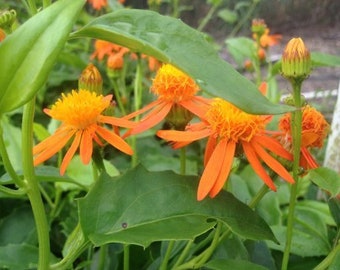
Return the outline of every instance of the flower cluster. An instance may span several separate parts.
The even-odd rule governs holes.
[[[158,130],[156,134],[161,138],[172,143],[172,147],[176,149],[187,145],[196,140],[208,138],[204,158],[204,170],[198,186],[197,199],[202,200],[207,196],[214,197],[220,192],[228,178],[235,156],[244,155],[256,173],[270,189],[275,191],[276,187],[268,169],[275,173],[290,184],[295,182],[287,169],[278,161],[278,157],[289,162],[293,160],[291,145],[290,114],[284,115],[280,120],[278,132],[267,131],[266,126],[271,120],[272,116],[256,115],[248,114],[227,101],[220,98],[210,99],[197,95],[200,89],[197,83],[185,73],[179,69],[169,64],[165,64],[158,70],[151,87],[151,92],[157,96],[156,100],[138,110],[120,118],[106,116],[103,112],[110,106],[112,95],[104,96],[97,93],[81,89],[64,95],[49,109],[44,110],[46,114],[62,122],[60,126],[53,135],[34,147],[35,165],[39,164],[51,157],[68,143],[73,138],[71,145],[62,162],[60,170],[63,175],[72,157],[79,147],[81,159],[85,165],[90,161],[94,142],[99,146],[103,146],[102,139],[121,151],[129,155],[133,155],[133,150],[123,139],[129,136],[138,134],[154,127],[164,120],[171,124],[172,130]],[[322,147],[323,141],[328,132],[329,127],[323,116],[310,106],[305,106],[303,110],[302,139],[302,154],[301,165],[307,168],[314,168],[318,165],[308,151],[309,147]],[[84,73],[85,79],[89,77],[91,87],[93,84],[92,75],[97,75],[91,64],[89,73]],[[121,138],[117,131],[118,127],[126,128],[127,132]],[[261,91],[265,91],[267,84],[261,84]],[[130,120],[136,118],[143,115],[136,123]],[[95,56],[102,58],[106,53],[99,53]],[[195,116],[200,121],[190,122]],[[113,130],[106,128],[107,124],[112,126]],[[115,47],[106,50],[110,53]]]

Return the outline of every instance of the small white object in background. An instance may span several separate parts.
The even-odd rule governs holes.
[[[337,99],[333,114],[331,128],[331,132],[329,136],[325,154],[324,165],[323,163],[324,166],[332,169],[340,174],[340,81],[337,93]]]

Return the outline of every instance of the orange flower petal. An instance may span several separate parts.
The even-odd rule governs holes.
[[[53,135],[45,140],[44,141],[33,148],[33,155],[37,155],[34,159],[34,166],[36,166],[43,162],[51,157],[61,149],[70,139],[74,134],[75,132],[71,130],[69,130],[67,134],[62,134],[62,136],[57,136]]]
[[[90,161],[92,156],[93,148],[92,134],[91,133],[87,128],[82,134],[80,145],[80,156],[83,163],[84,164],[88,164]]]
[[[285,180],[288,182],[293,183],[295,183],[294,179],[284,167],[281,163],[280,163],[263,149],[262,147],[257,144],[252,144],[253,148],[261,159],[275,172]]]
[[[179,104],[185,108],[189,111],[198,116],[203,119],[209,107],[209,103],[206,99],[196,96],[195,95],[192,99],[179,102]]]
[[[223,160],[220,162],[222,163],[220,172],[216,181],[209,193],[210,197],[214,197],[220,192],[228,178],[233,162],[233,158],[235,153],[236,145],[236,143],[231,141],[229,142],[226,140],[221,140],[219,144],[226,144],[221,147],[225,147],[224,152]]]
[[[293,158],[292,154],[287,151],[278,141],[273,138],[266,136],[254,136],[253,141],[254,142],[269,150],[275,154],[280,156],[288,160],[292,161],[294,159]]]
[[[167,141],[190,142],[204,138],[210,135],[211,131],[207,129],[203,129],[205,130],[195,131],[187,131],[167,130],[160,130],[156,132],[157,136]]]
[[[159,108],[157,108],[152,111],[144,118],[139,122],[137,126],[128,131],[128,134],[131,135],[137,134],[142,132],[150,128],[155,126],[159,123],[164,119],[171,109],[172,105],[171,103],[165,103],[163,107]]]
[[[78,131],[70,147],[66,153],[61,164],[60,169],[60,174],[63,176],[66,170],[66,169],[74,155],[79,146],[82,135],[82,131]]]
[[[211,190],[215,184],[219,174],[221,170],[221,166],[222,166],[221,160],[223,160],[225,153],[225,144],[223,143],[219,143],[212,154],[206,167],[205,168],[199,183],[197,195],[197,200],[199,201],[204,199],[208,194]]]
[[[158,99],[154,101],[145,106],[141,109],[127,115],[122,118],[126,119],[130,119],[135,117],[146,112],[147,111],[162,104],[163,102],[162,100]]]
[[[308,148],[302,147],[301,150],[301,154],[302,154],[300,162],[303,168],[304,167],[306,169],[314,169],[319,167],[319,166],[313,157],[307,149]]]
[[[110,144],[119,150],[129,155],[133,155],[133,151],[131,147],[120,137],[114,133],[107,130],[99,126],[98,125],[96,132],[105,140]]]
[[[68,138],[66,142],[63,144],[66,144],[69,139],[74,135],[75,131],[75,130],[63,128],[64,127],[61,127],[57,129],[54,134],[42,141],[38,144],[33,147],[33,155],[36,155],[50,147],[55,145],[61,143],[61,141],[65,141],[67,137]]]
[[[98,118],[98,122],[109,124],[116,126],[128,128],[132,128],[136,126],[136,123],[134,122],[132,122],[123,118],[120,118],[108,116],[100,115]]]
[[[206,146],[204,157],[204,166],[206,166],[217,144],[217,138],[215,136],[211,135],[212,136],[209,136]]]
[[[250,164],[254,170],[261,178],[268,187],[274,191],[276,191],[276,188],[272,180],[269,176],[265,170],[262,166],[261,162],[259,160],[255,151],[250,143],[243,141],[242,142],[243,149],[248,160]]]

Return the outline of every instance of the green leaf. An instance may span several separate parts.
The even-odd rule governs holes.
[[[224,223],[234,232],[246,238],[275,240],[269,227],[256,213],[229,193],[223,192],[214,199],[208,198],[200,202],[196,201],[197,177],[178,175],[170,171],[160,172],[148,172],[141,165],[114,179],[104,174],[91,190],[85,198],[79,200],[80,221],[84,234],[96,245],[101,245],[106,243],[115,242],[135,244],[147,247],[151,242],[161,240],[176,240],[193,239],[197,236],[213,228],[218,220]]]
[[[14,209],[11,213],[1,220],[0,225],[0,246],[5,246],[9,244],[19,244],[25,242],[25,243],[36,244],[36,230],[34,221],[32,213],[30,207],[26,206],[27,207],[21,207]]]
[[[72,1],[64,0],[60,0],[50,6],[37,14],[23,24],[3,41],[0,45],[0,113],[8,112],[17,108],[24,104],[33,97],[36,92],[42,87],[46,80],[50,71],[66,41],[77,15],[85,2],[84,0],[76,0]]]
[[[270,102],[260,93],[254,84],[240,74],[229,64],[220,58],[211,44],[207,42],[204,35],[188,26],[181,21],[177,19],[161,15],[155,12],[144,10],[123,9],[100,17],[94,20],[70,36],[76,38],[87,37],[105,40],[127,47],[134,51],[140,52],[157,58],[161,61],[172,64],[185,72],[195,79],[202,89],[214,96],[219,96],[229,101],[244,110],[250,113],[263,114],[279,114],[284,112],[293,110],[291,106],[274,104]]]
[[[240,67],[243,67],[245,59],[250,59],[254,60],[254,58],[257,52],[256,53],[256,48],[255,43],[252,39],[245,37],[238,37],[234,38],[230,38],[225,41],[226,44],[229,52]]]
[[[312,65],[314,67],[321,67],[325,66],[334,67],[339,67],[340,65],[340,57],[336,55],[334,55],[323,53],[317,52],[313,52],[311,53]]]
[[[340,227],[340,202],[338,198],[330,198],[330,200],[328,202],[330,213],[331,213],[334,220],[337,226]]]
[[[38,247],[23,243],[21,244],[12,244],[5,246],[0,246],[0,268],[3,269],[27,270],[28,269],[37,269],[38,257],[38,251],[39,253]],[[51,263],[55,263],[57,260],[55,256],[51,255]]]
[[[19,270],[32,269],[35,265],[35,269],[36,268],[38,260],[38,248],[34,246],[25,244],[12,244],[5,246],[0,246],[0,263],[1,269],[14,269]]]
[[[319,168],[312,170],[309,171],[305,177],[307,179],[311,181],[321,188],[330,193],[333,197],[337,196],[340,192],[340,177],[338,173],[326,167],[319,167]]]
[[[298,228],[299,229],[293,228],[293,237],[291,249],[292,254],[303,256],[320,256],[327,255],[330,251],[330,246],[328,242],[325,242],[324,238],[319,235],[315,234],[311,234],[310,228],[306,227],[304,229]],[[267,242],[268,246],[272,249],[277,250],[284,251],[285,244],[286,238],[286,227],[279,225],[271,227],[280,243],[279,245],[272,242]],[[311,224],[309,226],[315,226],[316,230],[318,228],[317,225]]]
[[[239,260],[235,260],[227,259],[229,260],[221,259],[215,259],[217,260],[212,260],[205,264],[204,266],[208,268],[208,269],[219,270],[231,269],[244,270],[250,270],[248,269],[257,270],[264,270],[268,269],[264,267],[250,262],[249,261]]]
[[[226,22],[231,24],[235,23],[238,19],[238,16],[236,12],[226,8],[221,10],[218,13],[218,17],[219,17]]]

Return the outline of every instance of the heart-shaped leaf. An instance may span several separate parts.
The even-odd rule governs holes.
[[[170,171],[156,172],[149,172],[143,166],[138,166],[123,175],[113,178],[104,174],[91,190],[85,198],[79,200],[80,221],[83,232],[96,246],[112,242],[135,244],[147,247],[152,241],[167,240],[175,240],[192,239],[214,227],[217,221],[221,221],[234,232],[246,238],[253,239],[266,239],[276,241],[269,227],[264,220],[246,205],[239,201],[231,193],[223,192],[214,199],[208,198],[200,202],[196,201],[197,177],[178,175]]]

